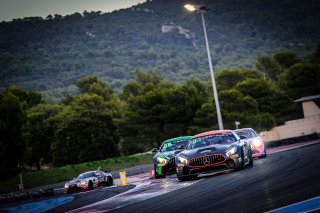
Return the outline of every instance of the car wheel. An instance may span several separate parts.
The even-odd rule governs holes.
[[[265,149],[264,151],[260,158],[266,158],[267,157],[267,153]]]
[[[242,163],[241,161],[241,163],[237,168],[236,166],[235,170],[240,170],[245,169],[246,164],[245,161],[244,152],[243,147],[241,147],[241,151],[240,155]]]
[[[112,186],[113,184],[113,178],[109,176],[107,178],[107,184],[108,186]]]
[[[92,190],[93,188],[93,182],[90,180],[88,184],[88,190]]]

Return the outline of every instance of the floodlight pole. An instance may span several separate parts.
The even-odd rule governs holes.
[[[217,92],[215,79],[214,74],[211,57],[209,45],[207,35],[205,22],[204,17],[205,10],[198,10],[196,11],[201,13],[204,35],[205,39],[206,47],[208,58],[209,65],[211,77],[213,90],[215,102],[216,110],[218,121],[218,125],[220,130],[224,129],[223,124],[220,108],[220,106]]]

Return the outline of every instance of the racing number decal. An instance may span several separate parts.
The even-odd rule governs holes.
[[[164,144],[163,148],[165,148],[165,149],[172,146],[172,143],[169,142],[169,143]]]

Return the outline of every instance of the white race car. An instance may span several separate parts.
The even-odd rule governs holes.
[[[98,170],[96,171],[91,171],[80,174],[78,177],[73,180],[70,181],[65,184],[64,189],[65,193],[70,193],[75,191],[86,190],[90,190],[95,188],[102,184],[109,185],[107,186],[113,185],[113,179],[111,174]]]

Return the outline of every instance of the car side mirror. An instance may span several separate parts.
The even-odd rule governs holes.
[[[150,152],[154,153],[158,152],[158,149],[156,148],[154,148],[150,150],[152,151]]]
[[[246,139],[246,136],[242,135],[240,135],[240,139]]]
[[[177,147],[179,148],[177,149],[181,150],[185,149],[185,146],[183,145],[181,145]]]

